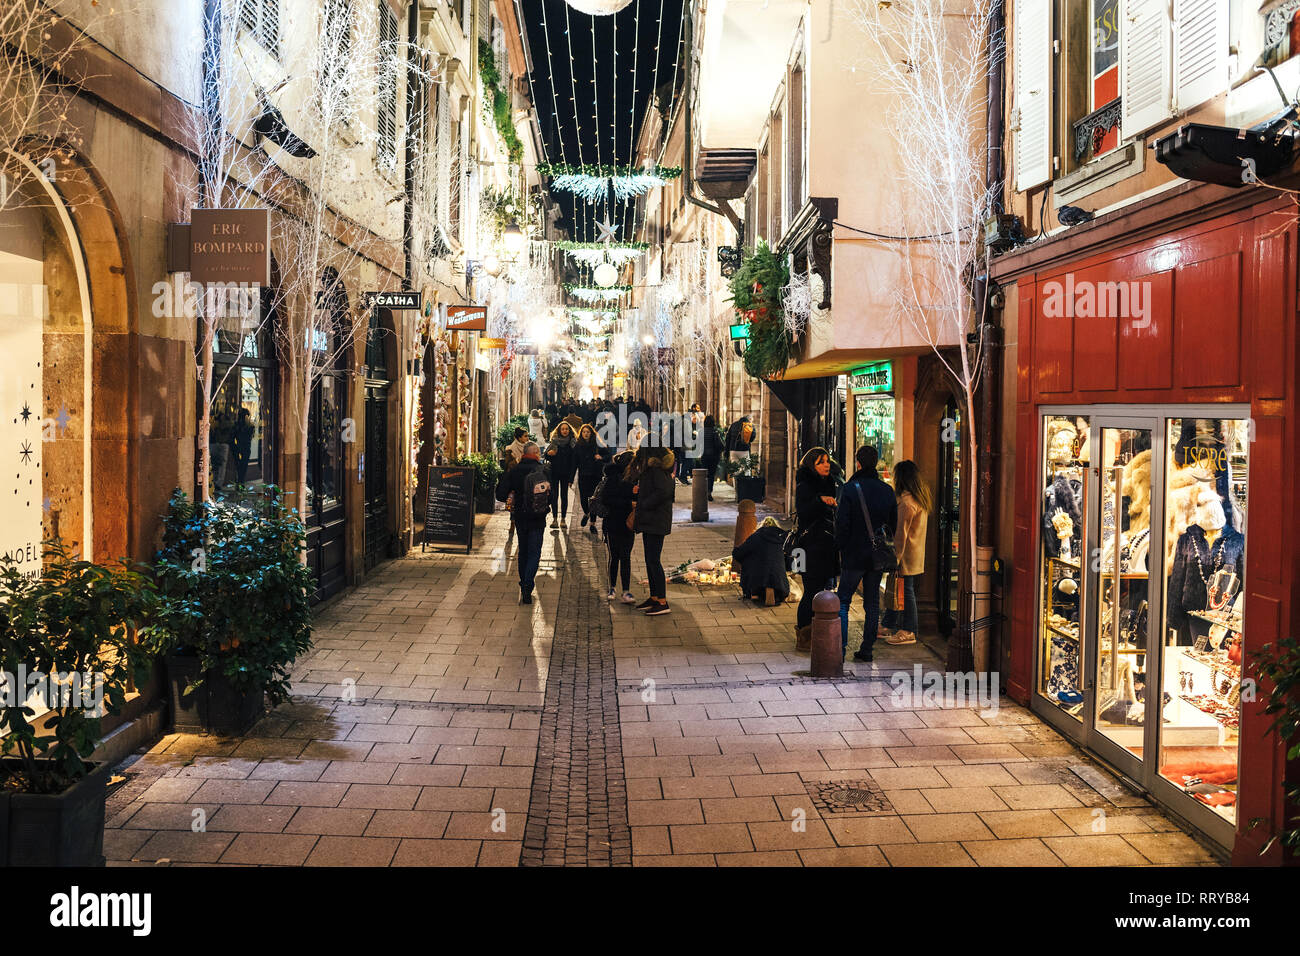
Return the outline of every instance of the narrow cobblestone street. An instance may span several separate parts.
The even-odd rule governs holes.
[[[971,709],[895,709],[888,674],[942,664],[924,645],[878,651],[876,668],[850,663],[842,680],[807,679],[808,657],[793,650],[791,605],[768,610],[740,602],[734,587],[670,586],[671,615],[648,619],[603,598],[603,544],[571,520],[567,532],[548,533],[535,604],[520,607],[506,515],[489,518],[471,554],[431,551],[392,561],[319,615],[314,649],[296,668],[293,702],[276,709],[240,740],[172,734],[125,766],[126,783],[111,794],[104,849],[111,864],[402,865],[1183,865],[1215,862],[1201,845],[1031,714],[1003,699],[994,715]],[[735,506],[718,501],[709,525],[690,525],[681,494],[664,564],[729,553]]]

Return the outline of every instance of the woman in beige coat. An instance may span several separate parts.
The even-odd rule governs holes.
[[[901,610],[888,610],[882,620],[882,628],[886,642],[892,645],[915,643],[918,626],[918,617],[915,593],[915,579],[924,572],[925,547],[928,515],[933,507],[932,494],[913,461],[905,460],[896,464],[894,471],[894,481],[898,511],[898,526],[895,533],[895,548],[900,566],[896,573],[903,581],[903,606]]]

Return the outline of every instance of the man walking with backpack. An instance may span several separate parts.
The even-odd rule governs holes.
[[[897,522],[897,504],[893,490],[877,476],[878,452],[873,446],[862,446],[856,452],[857,472],[840,488],[835,514],[835,544],[840,553],[841,571],[837,594],[839,598],[843,654],[847,654],[849,607],[855,593],[862,584],[865,617],[862,643],[853,660],[871,663],[878,628],[880,583],[883,573],[894,569],[892,538]]]
[[[547,519],[551,503],[551,479],[549,469],[540,459],[540,450],[538,444],[530,441],[524,446],[519,464],[502,474],[495,492],[496,499],[505,503],[513,495],[512,516],[517,533],[521,604],[531,604],[536,573],[539,566]]]

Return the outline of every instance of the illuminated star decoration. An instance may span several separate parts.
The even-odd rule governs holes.
[[[615,227],[611,226],[607,218],[596,224],[601,233],[596,241],[603,243],[616,243],[617,241],[614,230]]]

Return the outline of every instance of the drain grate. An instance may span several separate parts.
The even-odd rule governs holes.
[[[821,814],[841,815],[891,813],[896,812],[878,785],[869,780],[852,780],[848,781],[808,781],[805,785],[814,805]]]

